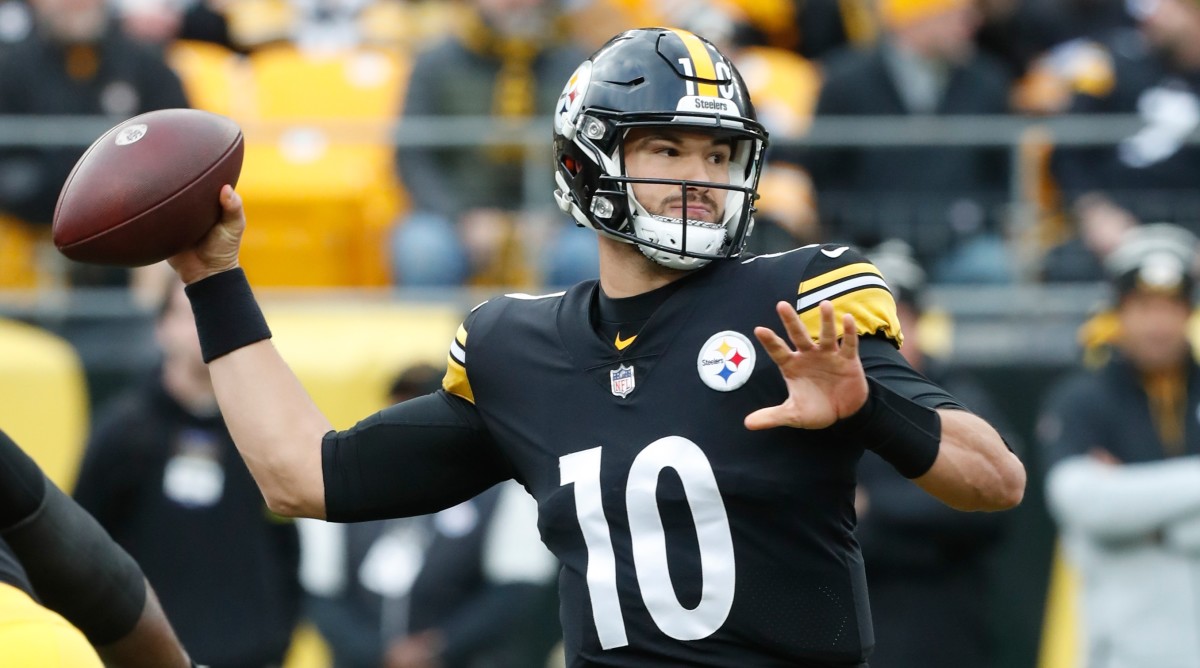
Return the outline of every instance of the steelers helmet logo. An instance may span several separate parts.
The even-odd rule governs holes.
[[[559,134],[565,134],[569,136],[573,130],[575,121],[582,108],[585,96],[590,84],[592,66],[592,62],[588,60],[583,62],[575,71],[568,81],[559,97],[554,117],[555,129]]]
[[[755,348],[747,337],[736,331],[728,330],[715,334],[702,346],[697,361],[697,370],[701,380],[712,389],[723,392],[732,391],[745,385],[754,369],[756,356]]]

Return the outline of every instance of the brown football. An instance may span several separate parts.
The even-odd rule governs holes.
[[[59,251],[70,259],[90,263],[135,267],[159,262],[196,244],[221,218],[219,194],[223,184],[236,185],[243,161],[244,143],[240,126],[224,116],[193,109],[166,109],[146,113],[120,123],[95,141],[78,161],[62,187],[53,218],[52,238]]]

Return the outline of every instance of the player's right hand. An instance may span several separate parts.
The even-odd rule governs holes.
[[[811,337],[792,304],[781,301],[775,306],[791,345],[768,327],[755,327],[754,334],[780,370],[788,389],[788,397],[782,404],[757,410],[745,417],[744,426],[752,430],[786,427],[809,429],[821,429],[852,415],[861,408],[867,399],[869,388],[858,353],[858,337],[855,322],[851,314],[842,314],[843,338],[839,341],[835,324],[835,310],[832,302],[824,301],[819,305],[821,330],[818,338]]]
[[[170,265],[179,275],[185,284],[190,284],[217,273],[238,267],[239,249],[246,222],[241,198],[230,185],[224,185],[219,195],[222,212],[221,220],[193,247],[167,259]]]

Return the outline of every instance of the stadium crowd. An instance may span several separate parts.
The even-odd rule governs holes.
[[[777,250],[820,239],[871,245],[892,237],[908,242],[935,282],[1090,281],[1101,279],[1100,262],[1124,229],[1146,221],[1194,225],[1197,198],[1189,191],[1199,163],[1187,135],[1195,125],[1196,34],[1200,20],[1187,2],[1103,0],[878,0],[634,2],[630,0],[238,0],[6,0],[0,7],[0,38],[6,51],[1,114],[18,116],[91,116],[121,119],[155,108],[186,105],[229,115],[245,125],[249,152],[242,187],[258,211],[247,251],[259,258],[256,279],[264,285],[565,285],[595,272],[590,238],[564,225],[540,181],[547,138],[526,124],[549,115],[568,71],[561,71],[623,26],[662,24],[695,30],[735,55],[773,141],[753,251]],[[14,258],[0,275],[0,284],[19,288],[55,280],[91,285],[127,282],[123,273],[56,266],[53,254],[41,252],[58,187],[84,146],[52,142],[24,146],[18,136],[8,140],[0,170],[0,208]],[[817,120],[887,117],[1005,117],[1033,122],[1067,114],[1121,114],[1138,122],[1056,146],[1054,134],[1014,131],[993,140],[930,141],[896,123],[879,140],[862,131],[850,145],[804,141]],[[304,273],[290,267],[298,256],[310,261]]]

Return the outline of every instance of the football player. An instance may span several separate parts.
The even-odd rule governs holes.
[[[103,664],[120,668],[182,668],[194,665],[177,639],[140,567],[85,511],[45,476],[36,463],[6,434],[0,430],[0,643],[4,666],[37,666],[41,668],[98,668]]]
[[[752,228],[756,186],[767,140],[735,67],[710,42],[687,31],[654,28],[626,31],[595,52],[566,83],[554,120],[557,202],[578,223],[599,233],[601,277],[549,296],[507,295],[475,307],[453,340],[442,390],[377,412],[347,431],[333,431],[269,341],[270,332],[236,260],[245,220],[239,198],[228,186],[220,193],[225,218],[197,247],[170,259],[186,283],[223,414],[271,508],[279,513],[351,521],[425,513],[453,505],[507,478],[519,480],[538,502],[541,538],[560,560],[561,617],[569,666],[862,666],[873,644],[862,560],[854,535],[855,464],[869,447],[932,495],[960,510],[1012,508],[1023,497],[1025,470],[993,428],[910,369],[898,352],[901,336],[892,298],[878,271],[855,250],[841,245],[811,246],[770,256],[738,257]]]

